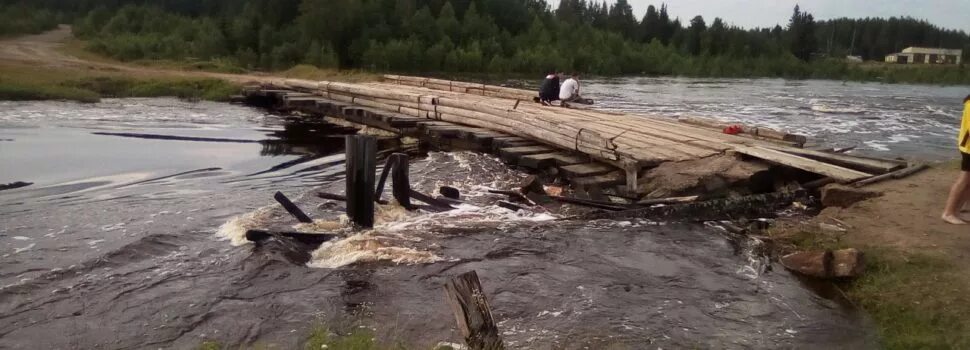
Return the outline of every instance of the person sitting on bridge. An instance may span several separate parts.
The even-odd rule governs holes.
[[[552,101],[558,100],[560,88],[560,79],[559,74],[553,71],[548,75],[546,76],[539,89],[539,102],[545,105],[551,105]]]
[[[562,107],[569,107],[568,101],[569,102],[577,101],[581,99],[580,94],[580,86],[578,80],[579,76],[574,72],[561,86],[558,97],[562,101],[561,104]]]
[[[961,172],[956,183],[952,187],[942,219],[948,223],[958,225],[964,225],[968,224],[967,219],[958,216],[958,212],[970,203],[970,95],[964,99],[964,109],[960,131],[958,135],[958,145],[962,157]]]

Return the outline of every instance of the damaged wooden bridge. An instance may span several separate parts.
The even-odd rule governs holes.
[[[639,189],[638,180],[646,170],[667,162],[682,162],[729,154],[752,158],[818,175],[819,181],[830,183],[851,183],[891,177],[910,168],[908,163],[895,160],[859,157],[838,153],[803,148],[806,141],[804,137],[774,130],[745,127],[735,128],[736,134],[726,134],[716,122],[694,118],[675,119],[659,115],[619,113],[595,110],[543,106],[533,102],[535,94],[529,91],[489,85],[416,77],[387,75],[379,82],[353,84],[349,83],[287,79],[265,81],[246,89],[240,99],[248,104],[270,107],[307,116],[338,118],[402,135],[496,154],[509,164],[554,173],[577,187],[600,187],[617,186],[617,193],[636,195]]]

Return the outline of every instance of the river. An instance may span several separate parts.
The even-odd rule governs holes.
[[[443,183],[459,187],[472,203],[448,214],[415,214],[393,206],[381,207],[376,229],[322,246],[306,265],[296,263],[284,252],[245,244],[240,236],[246,227],[292,227],[293,220],[272,204],[272,193],[282,190],[318,220],[318,229],[339,229],[340,205],[313,197],[313,191],[343,192],[343,134],[354,131],[324,123],[276,116],[248,107],[167,99],[122,99],[87,105],[63,102],[0,102],[0,183],[33,182],[30,186],[0,193],[0,348],[192,348],[209,339],[228,345],[269,345],[297,348],[313,325],[372,327],[379,338],[422,349],[440,341],[461,342],[440,287],[448,277],[470,270],[478,270],[507,343],[514,348],[682,348],[873,347],[872,332],[859,312],[817,295],[782,268],[763,264],[763,259],[716,228],[702,225],[664,225],[634,221],[563,222],[553,213],[512,213],[496,207],[486,188],[510,188],[526,175],[488,156],[466,152],[433,152],[411,163],[411,178],[417,190],[432,192]],[[588,81],[583,88],[605,108],[677,115],[701,115],[787,128],[870,154],[940,160],[948,158],[963,89],[809,81],[656,79],[633,78]]]

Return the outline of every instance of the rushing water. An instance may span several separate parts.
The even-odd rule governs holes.
[[[512,213],[496,207],[486,188],[510,188],[527,174],[509,169],[492,157],[466,152],[432,153],[411,163],[411,178],[417,190],[431,192],[445,184],[459,187],[470,203],[451,213],[409,213],[394,205],[380,207],[377,228],[320,246],[305,265],[288,255],[284,245],[272,244],[256,249],[241,238],[247,227],[348,231],[340,219],[341,205],[314,197],[313,191],[343,192],[342,134],[352,131],[317,121],[297,121],[238,106],[159,99],[124,99],[86,105],[54,102],[0,103],[0,183],[33,182],[28,187],[0,192],[0,348],[191,348],[210,338],[230,345],[271,344],[296,348],[313,324],[336,326],[358,322],[376,329],[377,335],[421,349],[439,341],[461,341],[440,288],[447,278],[472,269],[480,273],[506,341],[515,348],[598,348],[614,344],[632,348],[683,348],[871,347],[871,333],[856,313],[809,291],[789,272],[768,266],[715,228],[699,225],[659,225],[634,221],[579,222],[557,219],[557,213]],[[862,152],[940,159],[948,158],[962,89],[819,82],[624,79],[586,82],[587,93],[608,108],[667,114],[696,114],[788,128],[841,145],[859,145]],[[272,192],[282,190],[319,221],[302,228],[271,202]]]
[[[809,136],[816,142],[830,146],[849,147],[855,146],[860,153],[882,157],[895,156],[935,160],[953,159],[963,100],[970,92],[967,86],[939,87],[920,85],[896,85],[813,80],[805,81],[791,81],[775,79],[706,79],[657,78],[624,78],[590,81],[584,86],[586,93],[596,98],[602,108],[624,111],[654,113],[666,116],[699,116],[789,131]]]

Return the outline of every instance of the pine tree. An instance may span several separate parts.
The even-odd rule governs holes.
[[[796,5],[788,28],[789,44],[790,52],[796,57],[804,61],[808,61],[817,50],[817,39],[815,35],[815,25],[813,16],[809,13],[800,11],[800,7]]]

